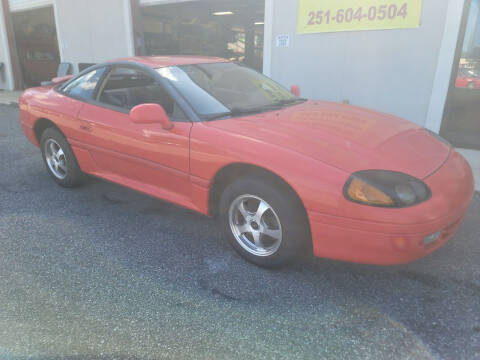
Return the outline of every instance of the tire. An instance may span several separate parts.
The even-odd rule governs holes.
[[[270,177],[252,176],[237,180],[229,185],[224,191],[221,197],[219,207],[219,215],[222,228],[234,249],[248,261],[262,267],[279,267],[290,263],[304,253],[311,239],[308,222],[302,205],[298,199],[287,186],[283,186],[276,181],[271,181]]]
[[[40,140],[42,155],[47,171],[54,180],[60,185],[67,188],[72,188],[78,186],[83,181],[83,174],[79,166],[76,158],[64,135],[54,128],[48,128],[41,133],[41,142]]]
[[[470,89],[476,89],[476,84],[474,82],[470,82],[467,84],[467,88]]]

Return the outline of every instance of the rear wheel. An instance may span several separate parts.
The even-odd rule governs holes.
[[[81,183],[83,176],[75,156],[70,146],[64,136],[56,128],[48,128],[42,133],[40,142],[41,144],[42,156],[48,172],[57,183],[62,186],[68,188],[77,186]]]
[[[467,86],[468,89],[474,89],[476,88],[476,84],[473,82],[469,82]]]
[[[247,260],[258,265],[266,267],[274,267],[283,265],[290,262],[303,252],[309,239],[308,223],[301,205],[298,200],[289,191],[274,183],[270,184],[258,177],[251,177],[238,180],[228,186],[225,190],[220,201],[220,219],[223,228],[233,247]]]

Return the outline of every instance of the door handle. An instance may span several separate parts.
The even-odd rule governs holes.
[[[80,129],[84,131],[91,132],[91,128],[88,126],[84,125],[80,125]]]
[[[82,121],[79,126],[80,130],[88,132],[91,132],[92,130],[92,128],[88,122],[84,121]]]

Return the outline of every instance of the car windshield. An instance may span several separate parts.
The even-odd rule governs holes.
[[[476,78],[480,77],[478,73],[476,71],[472,70],[468,70],[467,72],[467,76],[471,77],[475,77]]]
[[[161,68],[156,70],[165,78],[169,80],[190,104],[201,118],[205,120],[211,120],[231,116],[263,112],[297,104],[306,100],[295,96],[276,82],[253,70],[233,63],[226,62],[224,63],[213,63],[189,65]]]

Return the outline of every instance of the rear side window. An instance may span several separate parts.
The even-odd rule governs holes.
[[[103,67],[90,72],[84,75],[77,78],[71,82],[66,85],[61,91],[65,94],[82,100],[92,100],[94,95],[95,90],[100,79],[105,71],[105,68]]]

